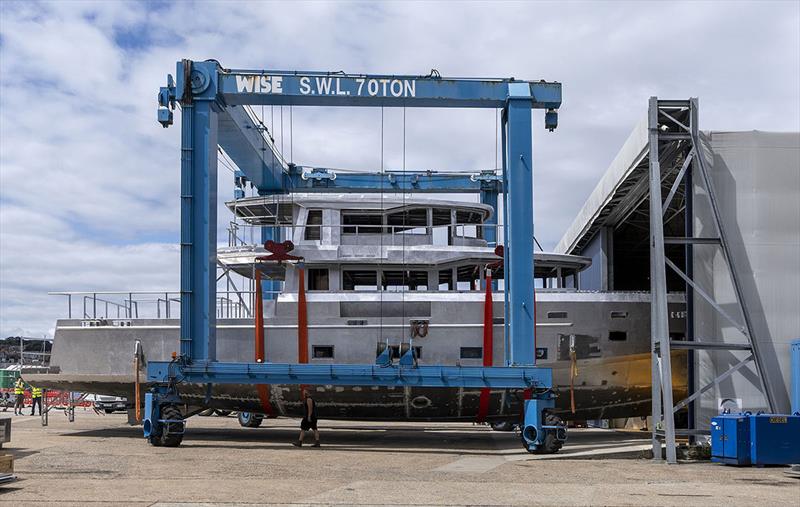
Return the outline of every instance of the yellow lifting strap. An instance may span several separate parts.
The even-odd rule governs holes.
[[[574,390],[574,379],[578,376],[577,357],[575,349],[574,340],[574,335],[571,339],[571,344],[569,352],[570,360],[570,407],[573,414],[576,412]]]

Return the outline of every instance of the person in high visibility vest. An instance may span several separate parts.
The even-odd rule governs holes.
[[[15,381],[14,388],[15,399],[14,412],[15,415],[23,415],[24,403],[24,396],[25,386],[23,381],[20,377]]]
[[[32,386],[32,391],[31,395],[32,399],[32,410],[30,414],[32,417],[35,413],[35,410],[38,403],[39,411],[40,416],[42,412],[42,396],[43,392],[41,388],[35,387]]]

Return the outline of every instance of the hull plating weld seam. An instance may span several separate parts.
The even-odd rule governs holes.
[[[180,329],[179,325],[139,326],[118,326],[109,325],[105,326],[59,326],[58,329],[71,330],[97,330],[120,329]],[[321,324],[317,325],[308,325],[308,329],[365,329],[392,328],[405,328],[409,326],[402,324],[385,324],[382,326],[378,324],[358,325]],[[429,328],[483,328],[483,324],[429,324]],[[572,327],[573,323],[567,322],[565,323],[537,323],[536,327]],[[252,329],[252,325],[241,324],[243,325],[220,325],[215,328],[219,329]],[[265,328],[270,329],[296,329],[297,325],[290,324],[290,325],[283,324],[281,325],[266,325]],[[493,324],[493,327],[503,327],[503,323],[499,324]],[[111,320],[130,320],[128,319],[108,319]]]

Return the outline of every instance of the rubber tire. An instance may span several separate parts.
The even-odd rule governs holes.
[[[516,424],[510,421],[500,421],[498,422],[494,422],[490,423],[492,430],[502,432],[509,432],[514,430]]]
[[[106,414],[110,414],[114,413],[114,410],[112,409],[104,409],[104,410]]]
[[[263,420],[263,416],[249,412],[238,412],[238,419],[239,423],[242,427],[255,428],[260,426]]]
[[[165,423],[173,426],[180,425],[180,428],[173,428],[176,430],[180,430],[180,433],[170,433],[166,431],[162,431],[158,436],[151,437],[150,441],[154,446],[167,447],[175,447],[179,446],[183,438],[183,432],[185,423],[181,422],[182,423]],[[163,405],[161,408],[161,419],[183,420],[183,416],[179,408],[175,405]]]
[[[554,454],[558,452],[564,444],[556,438],[556,430],[547,429],[546,431],[543,443],[538,449],[533,450],[529,449],[525,440],[521,433],[520,434],[524,448],[531,454]],[[557,416],[552,414],[547,414],[544,420],[544,424],[549,426],[559,425],[563,424],[562,420]]]

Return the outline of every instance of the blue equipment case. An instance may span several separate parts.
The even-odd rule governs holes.
[[[800,415],[758,414],[742,413],[744,414],[725,414],[712,418],[711,429],[712,461],[735,465],[783,465],[800,462]]]
[[[800,413],[800,340],[796,340],[791,343],[791,356],[792,360],[791,367],[791,409],[792,413]]]

